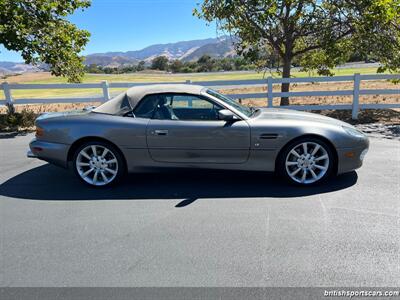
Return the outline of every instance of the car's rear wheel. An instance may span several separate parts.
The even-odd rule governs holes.
[[[333,151],[330,146],[320,139],[312,137],[306,137],[294,141],[285,147],[279,158],[278,171],[289,181],[296,184],[305,185],[310,185],[319,183],[330,177],[334,169],[335,163]]]
[[[92,186],[107,186],[117,182],[122,177],[125,168],[122,156],[116,148],[110,144],[98,141],[84,143],[76,150],[73,161],[75,173],[83,182]]]

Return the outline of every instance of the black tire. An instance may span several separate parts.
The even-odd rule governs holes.
[[[98,188],[111,186],[117,184],[123,177],[126,171],[126,166],[125,161],[120,151],[116,147],[109,143],[101,141],[89,141],[84,143],[78,147],[74,153],[72,162],[73,168],[75,174],[80,180],[80,181],[89,186]],[[105,159],[108,157],[112,159],[115,157],[116,163],[111,164],[114,168],[117,165],[116,174],[108,173],[108,171],[105,171],[106,173],[112,180],[104,184],[99,183],[98,185],[91,183],[83,178],[80,173],[77,166],[78,157],[83,149],[90,147],[96,146],[96,149],[99,148],[98,151],[105,148],[108,149]],[[91,168],[89,165],[87,168]],[[105,181],[101,178],[104,183]]]
[[[295,185],[306,186],[317,185],[322,183],[332,176],[337,167],[337,163],[335,155],[331,145],[328,144],[323,140],[316,137],[302,137],[297,139],[296,139],[286,145],[279,155],[276,165],[276,173],[290,183]],[[298,149],[299,145],[303,145],[301,144],[306,143],[316,144],[320,145],[325,150],[327,155],[329,159],[329,164],[327,167],[326,171],[319,179],[314,182],[302,182],[296,181],[292,178],[288,172],[288,168],[291,168],[286,166],[286,160],[289,154],[294,148]],[[312,177],[311,170],[310,172],[307,168],[306,173],[308,177]],[[295,172],[299,166],[296,165],[293,167]],[[314,174],[317,169],[313,167],[309,167],[313,169]],[[314,178],[310,178],[309,181],[315,180]],[[304,171],[300,170],[299,173]]]

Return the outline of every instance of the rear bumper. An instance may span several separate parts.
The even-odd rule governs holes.
[[[66,168],[67,166],[67,156],[69,148],[69,145],[57,143],[48,142],[40,141],[35,138],[30,142],[29,147],[30,149],[27,153],[27,157],[40,159],[59,166]]]
[[[36,158],[38,157],[34,154],[33,153],[31,150],[28,150],[27,153],[27,157],[30,158]]]

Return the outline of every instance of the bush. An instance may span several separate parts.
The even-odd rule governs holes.
[[[20,112],[9,111],[8,113],[0,115],[0,130],[3,131],[17,131],[23,129],[29,129],[33,127],[34,125],[35,119],[37,118],[37,114],[33,112],[26,109],[24,109]]]
[[[20,126],[24,128],[28,128],[33,127],[36,119],[38,117],[37,114],[32,111],[26,110],[28,109],[23,109],[20,114]]]

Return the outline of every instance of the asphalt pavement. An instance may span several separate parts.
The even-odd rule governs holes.
[[[277,286],[400,286],[400,222],[400,141],[373,138],[364,166],[360,170],[343,175],[322,186],[305,188],[290,186],[270,174],[231,172],[183,172],[129,175],[119,186],[98,190],[82,185],[71,172],[25,156],[27,145],[32,135],[0,139],[0,286],[86,286],[139,286],[254,287]]]

